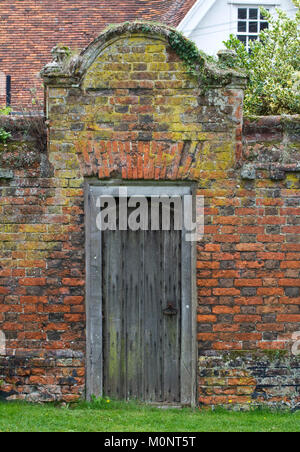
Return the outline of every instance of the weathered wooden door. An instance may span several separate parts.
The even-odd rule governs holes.
[[[87,222],[87,323],[88,355],[87,390],[88,396],[92,394],[103,395],[119,399],[139,399],[147,402],[168,403],[193,403],[196,380],[194,371],[195,359],[195,322],[192,296],[193,288],[191,244],[184,243],[182,230],[175,230],[173,218],[174,212],[171,208],[171,228],[167,230],[112,230],[100,231],[95,228],[96,200],[99,193],[115,193],[116,189],[100,187],[88,187],[86,214],[93,219]]]
[[[181,231],[175,231],[173,227],[168,231],[102,231],[102,274],[103,296],[104,394],[122,399],[134,398],[154,402],[180,402],[180,357],[181,335]]]

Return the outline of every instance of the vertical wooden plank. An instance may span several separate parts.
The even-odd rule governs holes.
[[[162,241],[163,236],[161,231],[149,231],[145,231],[145,281],[144,304],[144,377],[144,397],[146,401],[153,402],[163,402],[163,361],[162,334],[163,324],[162,326],[163,292],[163,275],[162,256],[163,252]]]
[[[86,369],[87,373],[86,386],[86,396],[89,400],[93,394],[97,397],[102,396],[103,384],[103,369],[102,362],[103,358],[102,349],[102,291],[101,268],[101,235],[96,226],[96,204],[95,195],[92,188],[89,184],[85,184],[85,220],[86,242],[86,314],[87,318],[86,337],[87,341],[86,354]]]
[[[103,285],[102,285],[104,304],[103,315],[104,319],[103,332],[104,364],[104,393],[108,396],[118,398],[122,398],[125,396],[122,381],[122,346],[124,342],[123,331],[123,296],[121,284],[122,280],[122,261],[120,258],[122,250],[122,245],[120,231],[103,231],[102,236],[102,251],[103,255],[102,264],[102,271]]]
[[[196,282],[196,243],[186,242],[186,232],[184,229],[182,232],[182,323],[181,328],[182,332],[181,345],[181,403],[184,405],[194,405],[196,400],[196,379],[197,353],[196,330],[197,297]],[[188,199],[185,204],[185,208],[190,209],[194,208],[192,199]]]
[[[163,314],[163,328],[164,332],[163,345],[163,355],[164,371],[163,373],[164,401],[170,403],[180,403],[180,350],[181,328],[181,235],[180,231],[174,231],[172,217],[172,227],[170,231],[164,231],[164,253],[163,257],[164,267],[164,310],[170,305],[177,311],[177,315],[167,315]]]
[[[142,328],[143,316],[141,310],[144,294],[143,277],[144,273],[143,264],[144,259],[143,242],[143,231],[104,231],[103,236],[103,290],[105,302],[104,325],[104,365],[105,369],[104,376],[106,394],[121,399],[142,398],[143,374],[143,361]]]
[[[128,230],[122,232],[124,248],[123,249],[124,269],[123,276],[124,310],[124,317],[126,321],[124,328],[125,350],[124,356],[125,374],[126,399],[138,399],[142,398],[143,390],[143,347],[142,334],[143,320],[142,303],[144,295],[144,236],[143,231],[132,231]]]

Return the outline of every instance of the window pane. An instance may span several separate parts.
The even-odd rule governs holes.
[[[238,32],[245,32],[247,31],[246,27],[247,23],[245,20],[245,22],[239,21],[238,24]]]
[[[247,19],[247,8],[238,8],[238,19]]]
[[[237,35],[237,37],[240,41],[246,45],[246,43],[247,37],[243,35]]]
[[[256,20],[258,17],[258,9],[256,8],[254,9],[250,8],[249,11],[249,19],[252,20]]]
[[[258,22],[249,22],[249,32],[252,33],[257,33],[258,31]]]
[[[251,35],[249,37],[249,41],[256,41],[258,38],[258,36],[253,35],[255,36]]]
[[[269,26],[268,22],[261,22],[260,25],[260,31],[264,30],[269,28]]]

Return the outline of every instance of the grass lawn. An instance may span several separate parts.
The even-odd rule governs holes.
[[[59,407],[52,405],[37,405],[11,402],[7,403],[0,403],[0,432],[300,432],[300,412],[293,413],[287,412],[275,412],[260,410],[245,412],[229,412],[224,410],[210,411],[195,409],[172,409],[164,410],[134,403],[108,402],[104,400],[91,403],[82,403],[69,407]]]

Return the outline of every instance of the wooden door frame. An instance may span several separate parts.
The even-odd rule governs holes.
[[[98,397],[103,396],[103,354],[102,331],[103,327],[102,308],[102,275],[101,268],[102,254],[101,235],[96,226],[96,216],[100,211],[96,207],[96,198],[102,194],[117,196],[120,186],[127,187],[129,197],[134,194],[144,196],[158,195],[181,196],[189,194],[195,196],[196,188],[194,183],[183,182],[131,181],[112,180],[102,181],[92,178],[85,180],[85,219],[86,241],[85,247],[86,251],[86,389],[86,396],[88,400],[94,395]],[[182,237],[182,293],[181,348],[180,359],[181,405],[196,406],[197,347],[197,332],[196,328],[197,306],[196,273],[196,242],[186,242]]]

